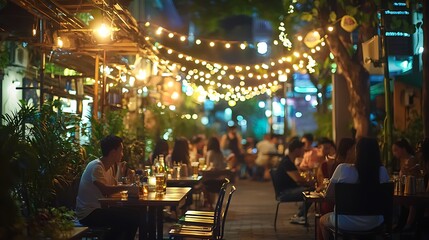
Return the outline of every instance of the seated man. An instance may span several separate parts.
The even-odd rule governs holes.
[[[123,156],[123,145],[120,137],[110,135],[101,140],[101,148],[103,156],[100,158],[89,162],[84,171],[81,178],[76,203],[76,213],[79,220],[83,225],[91,227],[110,227],[110,232],[106,239],[134,239],[140,218],[139,212],[134,209],[119,207],[101,208],[98,199],[108,195],[129,189],[129,186],[116,186],[116,181],[113,174],[112,167],[115,163],[119,163]]]
[[[279,164],[277,172],[279,181],[281,185],[279,186],[280,190],[280,201],[303,201],[303,197],[302,192],[314,188],[314,180],[308,181],[301,176],[299,172],[294,163],[295,158],[303,156],[304,152],[304,143],[303,143],[296,139],[295,139],[290,142],[288,146],[289,154],[282,159]],[[291,223],[305,224],[305,217],[307,213],[305,210],[308,210],[311,204],[304,206],[304,202],[299,208],[299,212],[291,218]]]

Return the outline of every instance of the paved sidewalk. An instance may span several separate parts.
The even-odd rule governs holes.
[[[289,223],[289,218],[298,211],[298,203],[282,203],[279,209],[279,213],[277,221],[277,232],[274,231],[274,218],[276,207],[276,203],[274,195],[274,190],[271,181],[263,182],[259,182],[248,180],[237,180],[235,184],[237,188],[237,190],[233,197],[226,221],[225,235],[225,239],[229,239],[233,240],[240,239],[244,239],[248,240],[253,239],[314,239],[314,211],[311,207],[308,215],[309,227]]]

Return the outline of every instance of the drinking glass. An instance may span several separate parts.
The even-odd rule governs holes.
[[[129,198],[128,197],[128,191],[125,190],[120,192],[122,200],[123,199]]]
[[[199,162],[192,162],[191,164],[193,172],[193,176],[194,178],[198,177],[199,166]]]
[[[159,173],[155,175],[156,181],[155,188],[155,192],[158,193],[164,193],[164,184],[165,178],[164,173]]]

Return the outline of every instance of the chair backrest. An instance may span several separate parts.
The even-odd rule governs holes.
[[[218,233],[216,237],[216,239],[223,239],[224,232],[226,219],[232,196],[235,191],[236,191],[236,187],[234,185],[230,185],[230,188],[228,192],[228,197],[226,202],[225,207],[222,211],[220,228],[219,227]]]
[[[228,178],[226,178],[225,177],[224,182],[221,187],[218,194],[218,198],[216,203],[214,211],[215,213],[215,218],[216,216],[217,209],[218,210],[222,211],[221,210],[223,207],[224,199],[227,187],[230,185],[230,182]]]
[[[374,189],[370,192],[366,191],[360,184],[340,183],[335,183],[335,234],[338,235],[338,215],[352,215],[359,216],[382,215],[384,216],[384,222],[386,225],[388,231],[391,229],[393,205],[393,181],[388,183],[382,183],[374,187]]]
[[[271,178],[275,193],[275,197],[277,201],[280,193],[279,185],[279,181],[277,171],[278,171],[277,168],[271,168],[270,170],[270,174]]]

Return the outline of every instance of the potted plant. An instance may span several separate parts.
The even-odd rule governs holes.
[[[35,107],[21,103],[21,109],[17,112],[10,115],[3,116],[5,124],[2,128],[6,132],[8,141],[12,140],[19,146],[14,148],[8,160],[9,162],[6,170],[11,169],[13,173],[13,181],[9,188],[9,195],[11,199],[17,201],[23,217],[27,220],[28,234],[35,234],[39,228],[33,228],[36,226],[30,222],[34,220],[39,222],[40,213],[49,212],[52,219],[62,215],[63,211],[52,210],[52,207],[56,205],[56,199],[58,190],[69,185],[76,177],[80,176],[83,166],[83,158],[80,150],[80,146],[74,136],[75,126],[78,126],[79,120],[77,117],[63,113],[61,109],[59,101],[45,103],[39,110]],[[1,155],[12,149],[1,149]],[[53,221],[47,221],[46,224]]]

